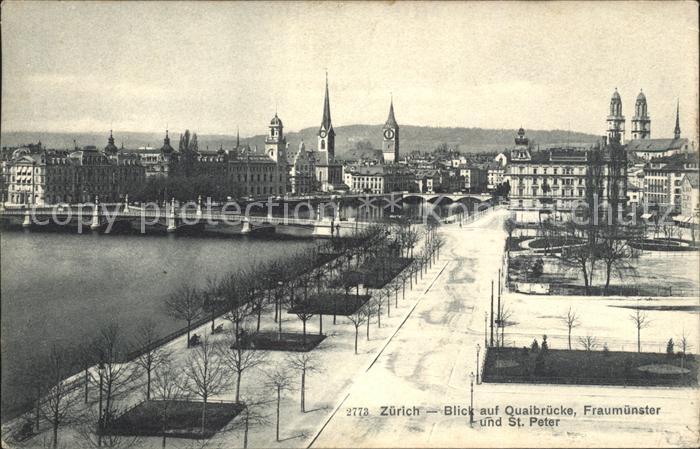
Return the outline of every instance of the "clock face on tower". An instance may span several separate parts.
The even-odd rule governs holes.
[[[325,138],[327,134],[325,130],[321,130],[323,131],[320,131],[320,136],[321,138]]]
[[[384,132],[384,137],[387,139],[392,139],[394,136],[394,131],[391,129],[386,129]]]

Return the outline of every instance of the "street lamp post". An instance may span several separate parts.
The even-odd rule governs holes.
[[[469,410],[470,422],[470,426],[472,426],[473,428],[474,420],[474,377],[475,377],[473,372],[471,372],[470,375],[470,406]]]
[[[103,388],[103,378],[105,366],[101,358],[98,365],[99,381],[99,405],[98,418],[98,447],[101,447],[102,442],[103,419],[104,419],[102,406]]]
[[[479,360],[480,346],[481,345],[477,344],[476,361],[476,383],[478,384],[480,383],[479,378]]]

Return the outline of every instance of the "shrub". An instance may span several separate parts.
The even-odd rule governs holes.
[[[536,339],[533,339],[533,341],[531,345],[531,351],[535,352],[539,351],[539,347],[538,343]]]
[[[669,357],[673,356],[674,350],[674,343],[672,339],[672,338],[668,341],[667,345],[666,352]]]
[[[536,278],[540,277],[543,273],[544,265],[543,259],[542,258],[538,258],[534,263],[532,267],[531,272],[532,276]]]
[[[548,349],[547,336],[545,335],[543,335],[542,339],[541,350],[544,352],[546,352],[549,348]]]

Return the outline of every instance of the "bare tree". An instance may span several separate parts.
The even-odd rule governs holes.
[[[243,373],[251,369],[260,366],[266,362],[266,353],[262,351],[245,348],[243,344],[237,340],[236,336],[229,336],[227,343],[227,347],[221,347],[221,357],[222,361],[228,368],[236,373],[236,382],[235,380],[236,390],[235,399],[236,403],[240,403],[240,387]]]
[[[197,290],[185,284],[183,284],[176,292],[172,294],[166,299],[165,304],[166,312],[173,318],[186,321],[187,325],[187,348],[190,348],[190,335],[192,322],[198,319],[202,313],[202,301],[201,296]]]
[[[134,381],[139,375],[138,365],[129,363],[125,363],[127,342],[119,325],[115,323],[111,323],[102,328],[94,344],[94,349],[97,355],[98,363],[97,369],[91,371],[91,381],[96,387],[101,387],[104,405],[101,428],[109,428],[110,422],[116,415],[115,399],[131,391],[134,387]]]
[[[300,402],[301,412],[306,412],[305,407],[305,394],[306,378],[307,374],[323,372],[316,357],[311,352],[299,352],[289,355],[287,358],[288,363],[291,368],[299,371],[301,375],[300,386]]]
[[[354,351],[356,355],[357,354],[359,327],[364,323],[367,318],[368,314],[364,307],[359,308],[352,314],[347,317],[348,319],[353,325],[355,329]]]
[[[154,373],[153,386],[155,402],[158,406],[160,410],[161,416],[162,448],[166,448],[166,438],[172,405],[174,401],[185,396],[185,391],[186,379],[182,371],[178,370],[171,364],[169,360],[165,360],[154,368]]]
[[[381,316],[383,304],[383,298],[380,291],[376,291],[376,293],[371,296],[368,301],[368,305],[372,310],[376,314],[377,318],[378,327],[381,328]],[[372,313],[366,312],[368,317]]]
[[[282,396],[285,393],[293,390],[293,384],[292,377],[286,365],[280,363],[272,367],[272,368],[267,374],[267,380],[266,385],[276,391],[276,441],[280,441],[280,408]]]
[[[623,226],[618,223],[616,219],[611,219],[608,223],[600,225],[601,231],[601,243],[599,247],[599,257],[604,264],[606,279],[604,289],[604,294],[607,295],[613,270],[617,272],[620,277],[626,272],[630,271],[634,272],[634,266],[629,260],[636,258],[638,253],[635,249],[630,246],[630,242],[639,238],[642,234],[641,228],[630,226]]]
[[[296,310],[295,314],[302,322],[302,326],[303,334],[302,338],[304,347],[306,346],[307,326],[307,321],[311,319],[314,315],[311,311],[312,304],[307,295],[302,298],[295,303]],[[335,298],[335,293],[332,293],[334,296]]]
[[[211,332],[215,332],[215,320],[218,315],[223,312],[223,302],[221,298],[221,282],[215,275],[209,275],[206,279],[206,287],[203,293],[203,297],[202,306],[203,310],[209,314],[211,321]]]
[[[250,314],[250,303],[247,302],[245,297],[241,293],[241,287],[243,283],[238,276],[232,274],[224,279],[221,284],[221,291],[226,304],[227,311],[224,317],[233,324],[234,336],[237,339],[240,333],[240,328]]]
[[[138,354],[134,361],[146,374],[147,379],[146,384],[146,399],[149,400],[151,395],[151,384],[152,372],[161,364],[166,362],[171,355],[164,345],[158,345],[158,331],[157,322],[147,317],[138,327],[136,331],[138,350]]]
[[[572,349],[571,340],[572,329],[579,326],[580,322],[577,313],[569,307],[566,315],[562,317],[562,319],[567,327],[568,331],[568,347],[570,351]]]
[[[208,337],[204,336],[201,345],[197,346],[189,356],[187,364],[184,369],[184,375],[187,380],[186,385],[186,389],[192,394],[202,399],[201,433],[204,434],[206,423],[206,410],[207,402],[212,395],[220,394],[228,385],[228,378],[224,364],[215,345],[209,341]]]
[[[635,313],[629,316],[630,319],[634,324],[637,331],[637,342],[638,352],[641,352],[641,330],[649,326],[650,324],[650,320],[645,312],[641,310],[638,305],[635,309]]]
[[[595,350],[599,345],[598,342],[597,338],[590,336],[584,336],[586,337],[581,337],[579,338],[579,342],[584,349],[588,352]]]
[[[111,432],[103,432],[93,424],[98,420],[98,412],[92,407],[88,407],[81,415],[76,418],[76,422],[73,429],[79,437],[79,441],[75,441],[79,447],[92,448],[104,447],[118,449],[127,449],[137,447],[143,439],[139,436],[129,435],[121,435]]]
[[[53,344],[50,351],[46,365],[46,370],[43,374],[47,381],[48,389],[45,393],[41,402],[41,416],[52,425],[52,441],[51,445],[54,449],[58,449],[58,431],[60,426],[70,423],[74,408],[81,397],[71,392],[64,379],[71,373],[70,354],[65,349],[60,348]]]
[[[233,421],[233,430],[242,430],[243,434],[243,448],[246,449],[248,446],[248,436],[250,427],[268,424],[268,420],[266,415],[262,414],[260,410],[264,402],[255,400],[251,398],[242,398],[242,402],[243,408],[240,414],[240,420]]]

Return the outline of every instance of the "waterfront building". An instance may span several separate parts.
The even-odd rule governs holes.
[[[297,152],[292,155],[289,173],[289,180],[290,192],[294,195],[305,195],[315,190],[315,165],[314,152],[306,147],[302,139]]]
[[[115,147],[111,131],[106,150],[99,150],[94,146],[87,146],[70,151],[64,150],[48,150],[42,147],[23,147],[14,151],[10,160],[5,162],[6,203],[10,205],[43,205],[94,201],[97,196],[102,202],[115,202],[123,200],[127,193],[139,187],[145,179],[145,169],[141,164],[138,156],[121,151]]]
[[[349,185],[352,192],[359,193],[365,193],[382,194],[403,191],[409,191],[415,188],[415,178],[412,172],[403,166],[393,165],[356,166],[347,168],[345,174],[345,182]]]
[[[505,167],[507,163],[507,159],[505,155],[499,154],[494,160],[485,164],[485,168],[487,172],[487,182],[486,189],[489,191],[495,191],[498,187],[504,183]]]
[[[587,178],[588,169],[600,163],[600,176],[604,181],[598,192],[600,205],[609,202],[624,203],[626,199],[626,158],[622,145],[597,145],[587,148],[552,148],[539,151],[532,148],[521,127],[515,140],[515,145],[508,156],[505,178],[510,184],[510,207],[519,221],[532,222],[540,222],[546,215],[560,221],[569,217],[573,207],[580,201],[585,201],[588,187]]]
[[[471,193],[483,192],[487,188],[488,182],[488,169],[478,164],[472,163],[471,164],[458,167],[458,175],[461,179],[461,184],[457,190],[459,190]]]
[[[171,165],[179,159],[179,152],[174,149],[171,145],[168,131],[166,128],[166,132],[162,147],[158,149],[150,147],[143,147],[138,149],[137,153],[145,170],[147,177],[167,177],[170,171]]]

